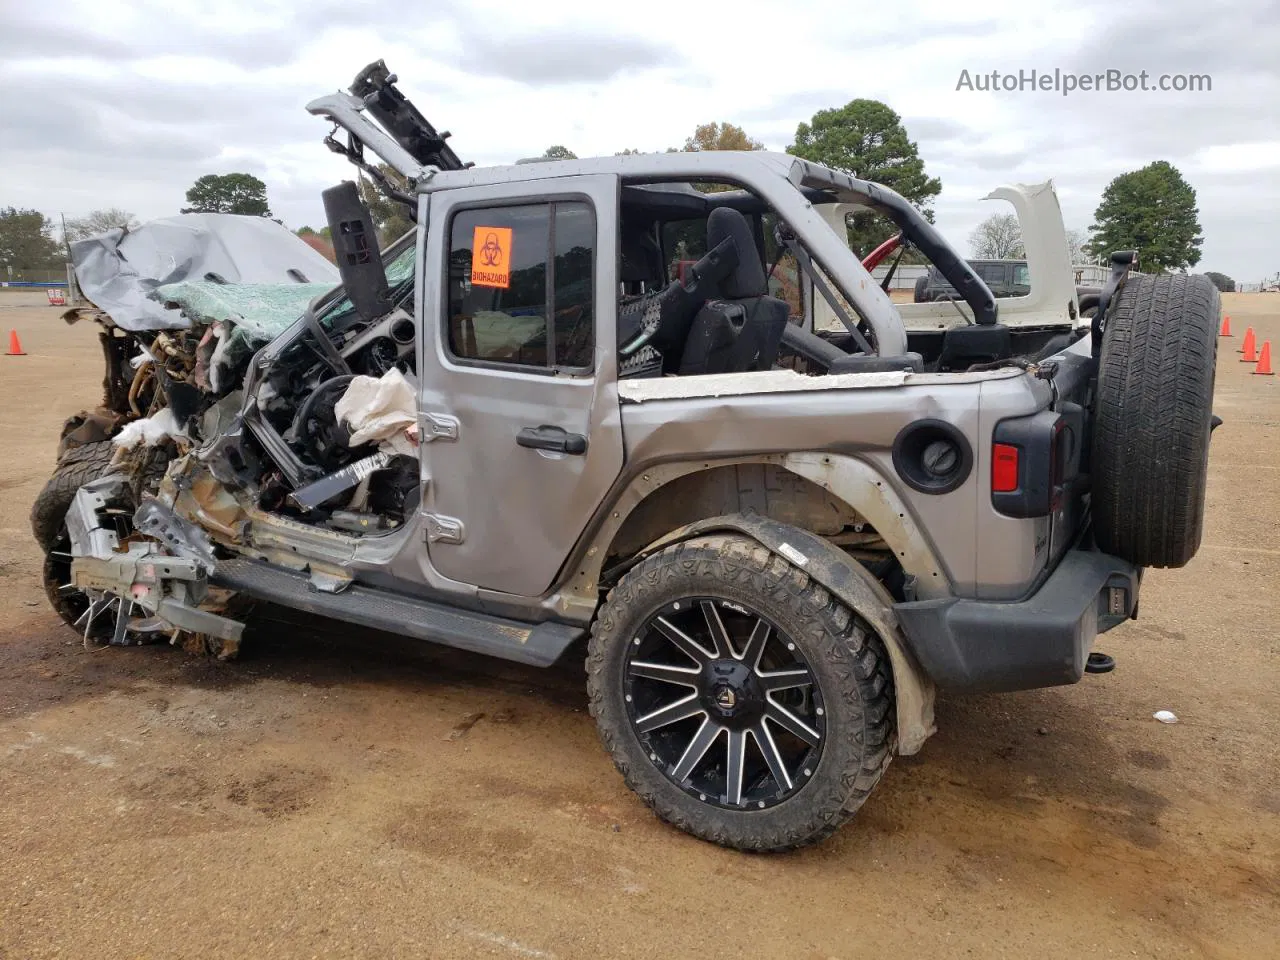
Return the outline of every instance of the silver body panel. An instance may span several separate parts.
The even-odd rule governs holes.
[[[454,417],[458,423],[458,440],[423,444],[422,459],[426,488],[423,511],[460,519],[467,533],[459,544],[435,539],[420,560],[442,575],[490,590],[529,597],[546,593],[581,531],[622,470],[623,450],[617,391],[616,293],[616,231],[611,213],[617,207],[617,178],[586,176],[458,189],[433,196],[418,303],[421,328],[437,333],[425,339],[420,356],[420,412]],[[450,357],[440,326],[447,310],[440,266],[447,260],[451,214],[460,207],[554,200],[587,199],[596,210],[596,266],[593,298],[596,321],[593,370],[582,374],[550,374],[544,370],[460,363]],[[515,437],[523,427],[553,426],[589,438],[589,447],[583,457],[518,447]]]
[[[622,420],[629,470],[667,461],[717,460],[767,454],[803,453],[852,458],[869,466],[910,511],[918,533],[940,565],[948,590],[956,596],[1002,598],[1021,596],[1044,564],[1036,564],[1037,523],[1000,516],[991,505],[989,456],[983,457],[995,421],[1036,412],[1047,401],[1047,387],[1014,370],[981,375],[901,375],[901,385],[885,387],[876,382],[885,374],[863,374],[818,380],[846,380],[845,387],[788,392],[751,392],[748,382],[734,396],[663,399],[623,405]],[[893,467],[891,449],[900,429],[924,417],[944,419],[961,429],[975,451],[975,469],[958,489],[945,495],[925,495],[906,486]],[[851,489],[832,489],[857,510],[868,496]],[[930,570],[907,570],[926,582],[934,579]],[[771,374],[743,374],[742,380]],[[853,385],[865,377],[866,387]]]

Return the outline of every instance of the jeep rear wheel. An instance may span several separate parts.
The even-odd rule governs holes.
[[[603,741],[629,786],[666,821],[704,839],[743,850],[776,851],[802,846],[831,834],[862,805],[888,764],[893,717],[891,680],[886,656],[875,633],[810,577],[752,540],[739,536],[709,536],[669,547],[632,569],[610,594],[593,629],[587,666],[591,707]]]
[[[1102,340],[1092,450],[1093,495],[1092,504],[1096,539],[1102,549],[1139,566],[1178,567],[1185,565],[1198,550],[1202,533],[1215,373],[1220,296],[1212,282],[1202,275],[1132,276],[1125,284],[1108,314]]]

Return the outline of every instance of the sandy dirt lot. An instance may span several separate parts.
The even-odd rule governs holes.
[[[662,825],[626,789],[599,745],[587,712],[579,659],[548,672],[524,669],[364,631],[274,617],[253,627],[241,660],[223,665],[166,647],[87,651],[45,606],[26,511],[51,469],[60,420],[96,399],[101,370],[94,329],[66,326],[32,295],[0,294],[0,337],[17,328],[29,356],[0,360],[0,958],[75,957],[798,957],[1280,957],[1280,392],[1280,378],[1252,377],[1234,353],[1246,323],[1280,345],[1280,296],[1226,296],[1238,337],[1220,342],[1217,411],[1205,546],[1188,569],[1147,574],[1140,619],[1102,638],[1119,669],[1069,688],[940,702],[937,735],[917,758],[896,760],[859,816],[828,843],[788,856],[752,857],[711,847]],[[1179,714],[1176,726],[1151,719],[1163,707]]]

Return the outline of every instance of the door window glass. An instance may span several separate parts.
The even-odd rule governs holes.
[[[447,316],[447,340],[451,354],[462,359],[547,368],[585,368],[592,364],[595,224],[592,208],[584,202],[558,202],[462,210],[454,216],[450,234]]]

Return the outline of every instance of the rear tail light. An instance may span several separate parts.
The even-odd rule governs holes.
[[[1019,458],[1019,447],[1010,444],[997,443],[993,444],[993,453],[991,479],[993,493],[1001,493],[1012,492],[1018,488]]]
[[[1080,469],[1080,432],[1083,410],[1070,404],[1064,404],[1061,412],[1047,410],[1028,416],[1003,420],[997,424],[992,437],[991,487],[992,504],[997,511],[1007,516],[1026,518],[1048,516],[1061,508],[1065,494]]]

